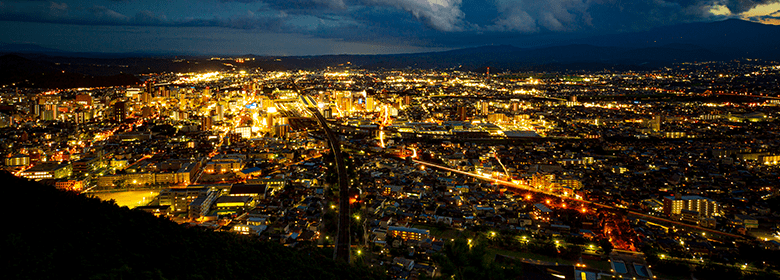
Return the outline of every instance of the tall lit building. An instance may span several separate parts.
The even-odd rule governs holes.
[[[661,124],[662,118],[659,116],[655,116],[650,120],[649,127],[653,132],[656,132],[661,131]]]
[[[216,106],[216,113],[217,121],[223,121],[224,117],[224,106],[220,104]]]
[[[501,123],[505,122],[507,118],[506,115],[499,113],[497,114],[488,114],[488,122],[496,124],[497,123]]]
[[[64,163],[62,164],[55,162],[47,162],[43,163],[40,163],[31,168],[26,170],[19,175],[24,178],[33,179],[53,179],[64,178],[70,176],[72,172],[72,165]]]
[[[27,155],[21,154],[17,154],[12,156],[5,159],[5,165],[8,166],[26,166],[30,164],[30,157]]]
[[[56,120],[58,117],[58,112],[56,108],[55,107],[57,106],[49,105],[45,105],[45,109],[41,111],[41,119],[44,120]]]
[[[149,104],[151,101],[151,93],[146,91],[141,94],[141,100],[142,104]]]
[[[425,229],[411,228],[403,227],[390,226],[387,231],[387,235],[392,237],[399,238],[405,240],[414,240],[418,241],[423,240],[428,238],[430,234],[429,230]]]
[[[240,127],[236,127],[233,132],[241,136],[242,138],[247,139],[251,138],[252,132],[252,131],[251,127],[247,126],[244,126]]]
[[[128,111],[128,107],[126,102],[122,101],[114,104],[112,108],[112,119],[117,122],[121,122],[125,120],[127,116]]]
[[[212,128],[212,118],[209,116],[201,116],[201,123],[200,130],[203,131],[210,131]]]
[[[678,195],[676,196],[670,196],[664,197],[663,212],[668,216],[680,215],[683,210],[698,212],[700,216],[709,218],[719,214],[719,206],[716,201],[712,200],[712,199],[699,196],[684,196]]]
[[[125,90],[125,97],[130,98],[135,98],[136,95],[141,93],[143,89],[139,88],[128,88],[126,89]]]
[[[153,112],[153,108],[147,106],[142,108],[142,118],[150,118],[152,116]]]
[[[274,136],[278,138],[281,138],[286,139],[290,130],[290,125],[286,124],[280,124],[274,126]]]
[[[366,100],[366,111],[371,112],[375,111],[375,103],[376,103],[374,98],[372,97],[367,97]]]
[[[465,107],[458,107],[457,111],[458,115],[458,119],[459,121],[463,121],[467,120],[468,116],[467,113],[467,108]]]
[[[160,206],[172,206],[172,212],[180,213],[181,212],[188,212],[190,204],[196,199],[201,196],[210,196],[215,191],[206,187],[188,187],[190,188],[167,189],[161,191],[158,197]]]
[[[90,95],[86,94],[77,94],[75,97],[75,99],[76,103],[81,105],[84,106],[92,106],[92,98]]]
[[[327,107],[323,109],[323,113],[322,113],[324,118],[329,119],[333,118],[332,109],[329,107]]]

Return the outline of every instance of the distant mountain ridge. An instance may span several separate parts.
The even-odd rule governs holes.
[[[9,85],[25,88],[68,88],[91,87],[106,87],[111,86],[134,85],[140,83],[139,78],[127,73],[122,73],[103,75],[92,75],[71,71],[66,71],[56,63],[49,62],[44,60],[32,60],[16,55],[9,54],[0,56],[0,85]]]
[[[483,71],[488,67],[497,71],[505,70],[518,71],[551,71],[653,69],[675,63],[701,61],[718,61],[747,58],[770,60],[780,60],[780,26],[768,25],[740,20],[732,19],[723,21],[706,23],[691,23],[655,28],[647,31],[597,36],[569,41],[537,48],[521,48],[509,45],[491,45],[436,52],[378,55],[263,56],[248,55],[256,60],[237,63],[211,60],[207,57],[142,54],[71,53],[27,44],[0,44],[0,53],[14,53],[45,69],[97,76],[159,72],[211,71],[238,68],[244,69],[259,68],[266,70],[319,69],[330,66],[347,65],[354,68],[375,69],[398,69],[411,68],[434,69],[458,69],[466,71]],[[15,71],[19,60],[0,59],[0,69],[4,69],[9,76],[0,80],[0,85],[18,81],[18,76],[26,71]],[[29,70],[29,66],[20,67]]]

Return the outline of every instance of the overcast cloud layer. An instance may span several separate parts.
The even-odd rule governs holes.
[[[135,0],[49,1],[0,1],[0,42],[5,43],[29,43],[80,51],[131,51],[97,43],[91,49],[62,39],[56,41],[32,34],[18,34],[7,28],[23,26],[30,32],[50,33],[46,26],[77,25],[79,30],[99,27],[100,32],[93,32],[93,36],[111,38],[131,29],[148,33],[160,33],[160,37],[138,36],[163,41],[150,43],[145,50],[174,51],[182,46],[165,46],[165,39],[184,44],[189,36],[190,41],[216,39],[233,34],[250,38],[233,38],[231,43],[245,45],[224,47],[223,52],[281,53],[273,49],[264,49],[250,39],[267,40],[281,33],[279,45],[325,43],[340,45],[343,49],[329,49],[333,53],[394,52],[463,47],[495,43],[520,45],[527,44],[540,44],[555,38],[646,30],[653,27],[684,23],[738,18],[769,23],[780,21],[778,0],[545,0],[335,0],[173,0],[157,1]],[[213,47],[187,47],[197,52],[220,53]],[[61,28],[62,36],[68,36],[68,28]],[[349,49],[357,45],[374,47]],[[323,52],[309,51],[313,55]],[[122,40],[132,41],[133,37]]]

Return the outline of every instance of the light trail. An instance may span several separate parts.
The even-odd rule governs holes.
[[[571,197],[563,196],[554,193],[548,192],[533,188],[524,184],[523,185],[508,181],[494,178],[487,176],[459,170],[440,165],[412,159],[413,162],[436,168],[453,172],[460,174],[494,182],[495,183],[515,188],[521,190],[534,192],[556,197],[566,200],[569,200],[583,203],[602,208],[614,210],[627,211],[628,215],[632,215],[647,219],[659,221],[707,232],[740,239],[744,239],[747,237],[723,232],[713,229],[705,228],[697,225],[693,225],[645,214],[625,208],[622,208],[604,204]]]
[[[507,177],[507,178],[511,178],[511,177],[505,166],[503,164],[498,156],[497,151],[496,153],[495,149],[493,150],[494,156],[498,162],[502,167]]]

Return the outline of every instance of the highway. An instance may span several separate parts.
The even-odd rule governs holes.
[[[671,224],[678,226],[719,235],[740,239],[746,238],[745,236],[737,235],[695,225],[688,224],[677,221],[649,215],[629,209],[617,207],[610,205],[578,199],[540,190],[526,185],[523,185],[508,181],[494,178],[482,175],[450,168],[445,166],[417,160],[413,160],[413,162],[427,166],[481,179],[510,187],[516,190],[528,191],[557,197],[566,200],[578,202],[605,209],[625,211],[630,215],[644,219],[658,221]]]

